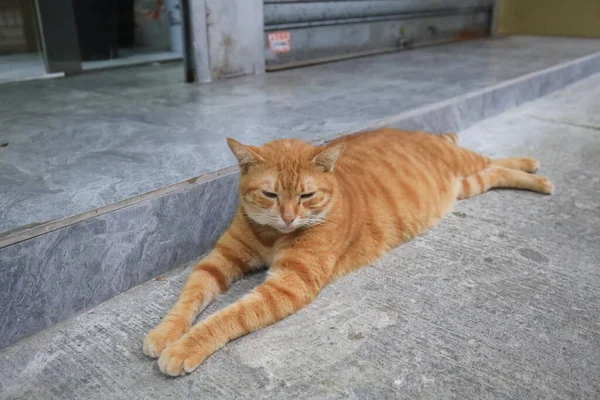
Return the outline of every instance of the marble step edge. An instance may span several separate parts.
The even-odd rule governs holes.
[[[0,248],[0,287],[4,288],[0,293],[0,348],[85,311],[131,288],[167,272],[206,253],[230,223],[238,203],[238,168],[233,166],[73,217],[39,226],[3,239]],[[349,133],[386,126],[435,132],[461,131],[482,120],[565,87],[600,70],[599,52],[493,86],[386,118],[366,126],[357,127]],[[340,135],[331,135],[315,140],[317,145]]]
[[[504,82],[448,99],[423,106],[391,116],[376,122],[354,127],[348,131],[330,134],[310,142],[317,145],[325,143],[345,134],[351,134],[387,126],[396,126],[406,130],[415,129],[427,130],[438,133],[461,130],[469,127],[456,122],[465,122],[469,118],[464,118],[470,111],[464,107],[459,107],[461,103],[473,105],[481,99],[481,106],[485,106],[484,101],[485,97],[500,91],[516,89],[517,85],[525,84],[531,81],[549,74],[561,72],[584,63],[592,63],[600,58],[600,52],[592,54],[524,75]],[[210,180],[237,172],[237,166],[231,166],[213,172],[200,175],[175,184],[170,185],[73,216],[57,220],[29,225],[6,232],[0,234],[0,249],[7,246],[107,213],[180,190],[184,190],[191,185],[202,184]],[[600,71],[590,70],[588,74],[584,73],[567,82],[563,81],[548,90],[544,90],[538,85],[538,91],[531,91],[529,97],[525,92],[521,98],[513,96],[514,103],[508,107],[484,110],[484,117],[473,120],[472,123],[491,117],[519,104],[536,99],[568,85],[587,76]],[[449,120],[450,124],[444,127],[433,124],[431,128],[423,127],[424,116],[433,113],[439,114],[454,107],[459,108],[459,121]]]
[[[129,198],[96,208],[92,210],[69,217],[46,222],[29,224],[21,228],[14,229],[7,232],[0,233],[0,250],[4,247],[30,239],[75,224],[143,202],[178,191],[183,190],[194,185],[200,185],[211,180],[237,172],[237,166],[231,166],[210,173],[206,173],[189,179]]]

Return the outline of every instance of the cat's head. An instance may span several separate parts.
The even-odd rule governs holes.
[[[273,141],[261,147],[248,146],[228,137],[228,145],[238,161],[241,170],[240,189],[241,204],[249,218],[260,225],[272,227],[283,233],[289,233],[298,229],[306,228],[323,222],[334,201],[336,193],[336,185],[332,172],[336,161],[344,149],[344,143],[315,147],[303,141],[286,139]]]

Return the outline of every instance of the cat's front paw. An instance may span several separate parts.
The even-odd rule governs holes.
[[[167,347],[161,354],[158,361],[159,368],[164,375],[175,376],[182,376],[195,370],[212,352],[208,350],[191,335],[186,334],[181,339]]]
[[[552,194],[554,191],[554,186],[550,181],[550,180],[544,177],[540,176],[538,177],[537,178],[537,191],[544,194]]]
[[[171,320],[166,319],[149,333],[144,340],[143,345],[143,352],[144,354],[153,358],[158,358],[166,347],[180,339],[189,329],[189,325]]]

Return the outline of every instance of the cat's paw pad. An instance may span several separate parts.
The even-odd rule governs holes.
[[[532,158],[526,157],[520,159],[521,165],[521,169],[526,172],[533,173],[534,173],[538,171],[540,167],[540,161],[537,160]]]
[[[192,339],[185,336],[178,341],[167,347],[161,354],[158,361],[159,369],[163,374],[176,377],[185,375],[194,371],[208,356],[207,352],[202,351],[202,346],[192,343]]]
[[[174,323],[170,321],[164,321],[149,333],[144,340],[143,345],[143,352],[144,354],[153,358],[158,358],[166,347],[170,344],[175,342],[183,336],[188,331],[189,327]]]
[[[554,186],[550,181],[549,179],[539,176],[541,177],[537,177],[538,189],[540,193],[548,194],[552,194],[554,191]]]

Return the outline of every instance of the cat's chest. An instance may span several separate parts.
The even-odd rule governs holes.
[[[271,266],[275,261],[280,253],[281,252],[280,248],[281,247],[274,244],[274,245],[270,247],[266,247],[260,250],[259,252],[261,259],[267,266]]]
[[[273,241],[269,246],[260,245],[255,249],[259,256],[261,260],[261,262],[269,266],[273,264],[282,252],[294,245],[289,239],[282,239],[284,238]]]
[[[271,265],[276,258],[277,250],[276,240],[254,240],[247,243],[252,250],[253,254],[253,260],[252,264],[256,267],[260,267],[266,265]]]

